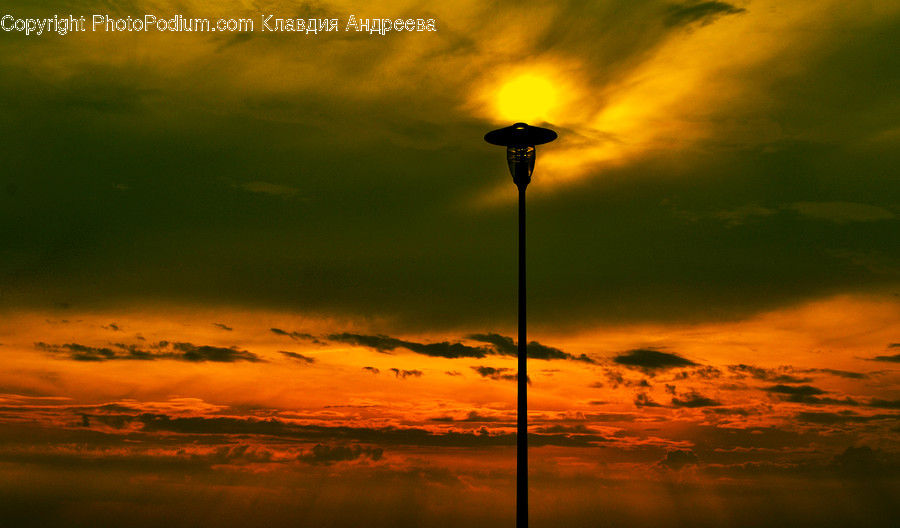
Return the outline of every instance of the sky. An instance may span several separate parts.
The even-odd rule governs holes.
[[[900,4],[885,0],[585,1],[376,1],[196,0],[64,1],[6,0],[0,9],[0,513],[15,526],[454,526],[512,526],[515,513],[517,195],[501,149],[482,140],[485,132],[521,121],[554,129],[559,139],[540,147],[527,199],[530,508],[532,526],[896,526],[900,484],[900,150]],[[92,17],[251,19],[249,31],[105,31]],[[352,20],[432,20],[433,31],[358,32]],[[21,32],[18,20],[85,16],[85,31]],[[266,31],[263,21],[335,19],[334,32]]]

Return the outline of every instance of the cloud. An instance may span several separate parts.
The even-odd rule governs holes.
[[[78,361],[144,360],[177,360],[193,362],[221,362],[230,363],[243,361],[255,363],[265,361],[256,355],[248,351],[233,347],[227,348],[203,345],[198,346],[191,343],[161,341],[150,346],[153,350],[149,351],[140,348],[136,345],[128,345],[120,343],[112,344],[115,349],[106,347],[94,347],[73,343],[58,345],[47,344],[42,342],[34,343],[37,348]]]
[[[630,386],[634,384],[634,380],[626,379],[624,376],[618,369],[603,368],[603,373],[607,380],[609,382],[613,389],[617,388],[621,385]],[[596,382],[590,386],[597,388],[602,388],[602,384],[600,382]]]
[[[75,343],[71,343],[60,345],[51,345],[41,342],[36,342],[34,346],[52,353],[61,353],[68,354],[69,358],[78,361],[104,361],[118,358],[115,352],[109,348],[103,347],[91,347]]]
[[[784,394],[794,396],[808,396],[825,394],[826,391],[809,385],[793,386],[781,384],[762,389],[765,391],[772,393]]]
[[[872,448],[867,446],[861,446],[857,447],[851,446],[844,450],[841,454],[835,456],[832,462],[835,467],[843,469],[856,471],[863,470],[866,472],[870,472],[876,468],[878,461]]]
[[[405,380],[410,377],[420,378],[423,374],[423,372],[419,370],[403,370],[395,368],[390,368],[389,370],[394,373],[396,378]]]
[[[895,409],[900,409],[900,400],[886,400],[878,398],[871,398],[865,405],[876,408]]]
[[[352,461],[367,458],[373,461],[378,461],[382,459],[384,451],[381,447],[377,447],[354,445],[350,446],[340,445],[331,446],[318,444],[311,449],[297,456],[297,459],[308,464],[315,465],[331,465],[340,462]]]
[[[699,461],[699,457],[691,450],[681,449],[667,451],[664,457],[656,463],[658,467],[666,468],[677,471],[688,465],[696,465]]]
[[[900,472],[900,465],[895,455],[863,445],[864,446],[849,446],[842,453],[835,455],[830,464],[830,468],[843,477],[858,478],[869,480],[873,478],[896,477]]]
[[[784,401],[814,405],[833,405],[856,406],[860,404],[858,401],[848,397],[841,399],[829,397],[821,397],[817,395],[826,394],[826,391],[809,385],[795,386],[791,386],[779,384],[779,385],[761,389],[767,392],[780,395]]]
[[[279,353],[287,357],[300,362],[304,362],[308,364],[314,363],[316,361],[315,358],[303,355],[298,353],[286,351],[279,351]]]
[[[733,373],[740,375],[748,375],[759,380],[780,383],[804,383],[812,380],[808,377],[800,377],[794,376],[785,372],[791,370],[786,368],[774,369],[770,369],[749,365],[739,364],[737,365],[728,365],[727,368]]]
[[[820,373],[829,374],[838,377],[849,379],[868,379],[869,376],[866,374],[854,372],[824,368],[813,368],[811,369],[804,369],[800,372],[815,373]],[[792,382],[795,383],[800,383],[803,381]],[[771,380],[774,381],[781,381],[779,380]]]
[[[361,368],[373,374],[379,374],[380,372],[381,371],[377,368],[369,366],[365,366]]]
[[[498,354],[516,357],[518,356],[518,348],[513,338],[493,333],[488,333],[484,334],[478,333],[466,335],[466,339],[468,339],[492,344]]]
[[[429,419],[432,421],[445,422],[457,422],[480,423],[515,422],[516,418],[513,416],[505,416],[485,415],[481,414],[476,411],[470,411],[464,418],[456,419],[452,416],[442,416]]]
[[[843,411],[841,412],[800,412],[795,414],[795,418],[802,422],[814,423],[824,425],[832,425],[852,423],[867,423],[873,421],[889,419],[893,420],[896,419],[896,415],[861,415],[852,411]]]
[[[428,430],[418,427],[353,427],[338,425],[298,424],[276,418],[259,419],[228,416],[204,416],[176,417],[158,413],[143,413],[132,418],[139,425],[144,433],[168,432],[187,435],[197,434],[210,435],[263,435],[268,437],[307,441],[339,440],[378,445],[390,445],[460,447],[509,446],[515,445],[515,434],[499,433],[486,436],[475,432],[445,431]],[[566,438],[551,440],[552,445],[566,445]]]
[[[662,405],[653,400],[649,394],[645,393],[638,393],[634,399],[634,405],[638,407],[662,407]]]
[[[228,363],[241,361],[252,362],[260,362],[264,361],[254,354],[245,350],[241,350],[236,347],[227,348],[210,346],[197,346],[190,343],[172,343],[174,349],[182,353],[179,358],[176,354],[174,358],[192,362],[226,362]]]
[[[718,368],[711,365],[706,365],[704,366],[699,366],[691,368],[687,368],[675,375],[675,379],[685,379],[698,378],[704,380],[712,380],[720,378],[722,375],[722,371]]]
[[[895,355],[887,356],[878,356],[868,359],[872,361],[889,362],[900,363],[900,353]]]
[[[614,362],[621,365],[639,370],[651,375],[658,371],[681,367],[695,366],[698,364],[676,354],[662,352],[652,349],[635,349],[618,355],[612,359]]]
[[[473,366],[471,368],[483,377],[495,380],[499,380],[516,381],[518,378],[517,374],[513,373],[513,369],[507,368],[498,368],[486,366]]]
[[[719,406],[721,403],[713,399],[704,396],[694,391],[681,394],[680,396],[671,398],[672,404],[676,407],[684,407],[689,408],[706,407]]]
[[[442,342],[425,344],[402,340],[382,335],[364,335],[348,333],[328,334],[328,339],[335,342],[352,344],[371,348],[381,352],[388,352],[399,348],[403,348],[419,354],[435,357],[442,357],[451,359],[464,358],[483,358],[492,352],[486,348],[472,347],[459,343]]]
[[[685,26],[697,22],[701,25],[708,25],[723,16],[743,13],[747,11],[742,8],[738,8],[728,3],[716,1],[708,1],[698,2],[690,1],[682,4],[670,5],[666,16],[664,20],[666,25],[673,26]]]
[[[284,330],[277,328],[270,328],[271,332],[277,335],[285,336],[297,341],[304,340],[311,341],[316,344],[321,344],[321,342],[314,336],[308,333],[294,332],[288,332]]]
[[[214,326],[223,330],[228,331],[233,331],[233,328],[227,326],[227,325],[219,323],[213,323],[213,327]]]
[[[270,450],[258,445],[242,443],[238,444],[218,446],[213,452],[206,454],[193,455],[192,458],[206,459],[211,463],[265,463],[273,461],[273,452]]]
[[[594,364],[596,361],[585,354],[574,356],[556,348],[547,346],[535,341],[530,341],[527,346],[527,354],[529,359],[539,359],[543,360],[566,359],[580,361]],[[478,333],[466,335],[467,339],[493,344],[497,354],[518,357],[518,347],[516,343],[512,338],[493,333],[482,334]]]

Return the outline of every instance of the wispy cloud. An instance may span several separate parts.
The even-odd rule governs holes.
[[[295,361],[310,364],[314,363],[316,361],[315,358],[303,355],[295,352],[285,351],[279,351],[279,353]]]
[[[490,349],[479,347],[472,347],[459,343],[442,342],[436,343],[420,343],[398,339],[382,335],[365,335],[348,333],[328,334],[328,339],[332,341],[368,347],[381,352],[389,352],[401,348],[409,350],[416,353],[433,357],[456,358],[483,358],[487,355],[493,353]]]
[[[634,349],[618,355],[613,358],[614,363],[630,368],[637,369],[649,374],[670,369],[684,367],[696,366],[697,363],[673,353],[663,352],[653,349]]]
[[[740,14],[746,12],[745,8],[740,8],[728,3],[717,1],[690,1],[679,4],[671,5],[668,9],[668,13],[665,19],[666,24],[671,26],[695,24],[706,25],[714,22],[717,18],[728,15]]]
[[[141,348],[136,345],[128,345],[120,343],[113,344],[109,347],[96,347],[73,343],[56,345],[39,342],[35,343],[35,347],[57,356],[78,361],[97,362],[119,360],[176,360],[192,362],[220,362],[224,363],[245,362],[265,362],[260,357],[246,350],[242,350],[236,346],[228,348],[205,345],[195,345],[191,343],[161,341],[149,346],[149,350]]]

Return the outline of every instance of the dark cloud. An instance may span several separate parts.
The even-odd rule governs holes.
[[[551,360],[556,359],[566,359],[580,361],[594,364],[596,361],[585,354],[574,356],[556,348],[547,346],[535,341],[530,341],[527,346],[527,352],[528,358],[533,359]],[[518,347],[516,343],[512,338],[493,333],[479,334],[479,333],[466,335],[466,339],[488,343],[493,345],[497,354],[518,357]]]
[[[483,334],[470,334],[465,338],[492,344],[493,348],[481,347],[472,347],[459,343],[442,342],[436,343],[419,343],[381,335],[365,335],[346,333],[328,335],[328,339],[338,342],[354,344],[371,348],[381,352],[390,352],[400,348],[406,349],[416,353],[434,357],[457,358],[482,358],[493,354],[517,356],[518,350],[512,338],[493,333]],[[573,356],[558,349],[533,341],[528,344],[527,350],[529,358],[546,360],[557,359],[569,359],[593,363],[592,359],[583,354],[577,357]]]
[[[352,461],[367,458],[376,461],[382,460],[384,449],[377,447],[354,445],[349,446],[339,445],[333,446],[318,444],[310,450],[299,455],[297,459],[308,464],[315,465],[331,465],[339,462]]]
[[[805,369],[801,372],[814,373],[820,373],[829,374],[838,377],[849,379],[868,379],[868,375],[866,374],[854,372],[838,370],[826,368],[815,368],[811,369]],[[801,383],[804,381],[796,382],[797,383]],[[775,382],[779,380],[771,380]]]
[[[444,417],[432,418],[432,421],[441,421],[461,422],[482,423],[511,422],[515,422],[515,417],[507,417],[482,414],[476,411],[470,411],[463,419],[455,419],[452,417]]]
[[[211,464],[222,463],[265,463],[272,462],[273,458],[273,454],[270,450],[258,445],[241,443],[219,446],[211,453],[191,456],[195,459],[208,460]]]
[[[802,403],[812,405],[830,405],[853,406],[859,406],[861,402],[849,397],[842,398],[822,397],[798,395],[794,395],[785,398],[785,401],[796,403]]]
[[[639,393],[634,397],[634,402],[635,406],[640,407],[662,407],[662,405],[653,400],[649,394],[645,393]]]
[[[394,373],[396,378],[401,379],[406,379],[410,377],[420,378],[423,374],[423,372],[419,370],[405,370],[394,368],[390,368],[389,370]]]
[[[709,365],[705,366],[701,366],[692,368],[688,368],[674,375],[676,379],[690,379],[692,378],[706,380],[712,380],[721,377],[722,372],[719,368]]]
[[[850,446],[841,453],[834,456],[830,464],[830,468],[844,478],[864,479],[868,481],[874,478],[897,477],[900,473],[900,464],[896,455],[864,446]]]
[[[228,331],[233,331],[233,328],[227,326],[227,325],[219,323],[213,323],[213,327],[214,326],[223,330]]]
[[[121,327],[115,323],[111,323],[107,326],[102,326],[102,328],[107,329],[113,331],[120,331]]]
[[[97,422],[111,427],[115,429],[121,429],[133,421],[133,416],[124,414],[84,414],[83,417],[85,418],[86,422],[91,421]]]
[[[315,358],[303,355],[298,353],[286,351],[279,351],[279,353],[289,358],[299,362],[303,362],[309,364],[316,362]]]
[[[843,411],[841,412],[801,412],[796,414],[795,417],[798,421],[826,425],[831,425],[853,423],[867,423],[876,420],[882,420],[887,418],[896,419],[897,417],[893,415],[861,415],[852,411]]]
[[[307,333],[295,332],[288,332],[284,330],[277,328],[270,328],[270,331],[278,335],[285,336],[297,341],[304,340],[310,341],[316,344],[322,344],[315,336]]]
[[[501,380],[516,381],[519,377],[514,373],[513,369],[507,368],[500,368],[485,366],[473,366],[472,369],[478,373],[481,377],[497,380]]]
[[[472,432],[446,431],[431,431],[415,427],[382,427],[378,428],[316,425],[299,425],[275,418],[261,419],[224,416],[212,417],[174,417],[157,413],[145,413],[132,417],[134,421],[142,425],[142,431],[150,433],[167,432],[189,435],[261,435],[269,437],[308,441],[339,440],[378,445],[388,445],[466,447],[501,445],[508,446],[515,445],[515,435],[502,433],[487,436]],[[567,438],[546,440],[556,445],[567,445]]]
[[[704,412],[715,414],[724,415],[749,416],[752,413],[745,408],[737,407],[732,407],[728,408],[713,408],[705,409]]]
[[[713,399],[704,396],[694,391],[682,394],[677,397],[673,397],[671,401],[673,406],[690,408],[719,406],[721,403]]]
[[[694,366],[698,364],[676,354],[669,353],[651,349],[635,349],[618,355],[612,359],[616,363],[631,368],[637,369],[652,375],[655,372],[674,368]]]
[[[173,348],[182,353],[180,357],[176,356],[176,359],[182,359],[186,361],[197,362],[236,362],[240,361],[255,362],[264,361],[254,354],[245,350],[241,350],[236,347],[226,348],[210,346],[197,346],[190,343],[173,343]]]
[[[682,4],[678,4],[669,6],[667,15],[665,19],[666,24],[672,26],[687,25],[698,22],[702,25],[707,25],[713,22],[722,16],[744,13],[746,10],[742,8],[738,8],[728,3],[716,1],[708,1],[702,2],[690,1]]]
[[[470,347],[460,343],[441,342],[425,344],[402,340],[382,335],[364,335],[348,333],[327,335],[328,339],[335,342],[352,344],[371,348],[381,352],[389,352],[399,348],[403,348],[419,354],[435,357],[441,357],[454,359],[459,358],[483,358],[493,351],[483,348]]]
[[[37,348],[78,361],[142,360],[177,360],[193,362],[223,362],[230,363],[243,361],[248,362],[265,362],[251,352],[234,347],[227,348],[203,345],[199,346],[191,343],[161,341],[150,346],[153,350],[148,351],[133,345],[118,343],[113,345],[115,349],[104,347],[93,347],[72,343],[60,345],[53,345],[40,342],[34,344]]]
[[[900,354],[896,354],[888,356],[881,355],[883,356],[877,356],[869,359],[872,361],[887,362],[896,362],[894,363],[900,362]]]
[[[777,369],[769,369],[750,365],[740,364],[738,365],[728,365],[727,368],[739,377],[744,376],[749,376],[759,380],[780,383],[805,383],[812,380],[808,377],[798,377],[787,373],[785,368]]]
[[[868,401],[866,405],[872,407],[876,408],[895,409],[900,409],[900,400],[886,400],[878,398],[873,398]]]
[[[657,466],[677,471],[688,465],[695,465],[699,462],[699,458],[693,451],[684,449],[668,450],[664,457],[657,462]]]
[[[528,359],[541,359],[545,360],[560,359],[568,359],[592,364],[596,364],[595,360],[585,354],[581,354],[577,357],[555,348],[543,345],[535,341],[530,341],[527,346]]]
[[[825,394],[826,391],[809,385],[793,386],[780,384],[762,389],[767,392],[780,394],[784,394],[792,396],[808,396]]]
[[[379,374],[380,372],[379,368],[369,366],[365,366],[361,368],[373,374]]]
[[[518,356],[518,348],[513,338],[493,333],[482,334],[476,333],[467,335],[465,339],[468,339],[492,344],[498,354],[516,357]]]
[[[818,395],[826,394],[826,391],[809,385],[793,386],[779,384],[774,386],[761,389],[767,392],[778,395],[782,400],[794,403],[802,403],[812,405],[832,405],[857,406],[861,404],[852,398],[846,397],[842,399],[830,397],[822,397]]]
[[[115,359],[123,359],[116,352],[109,348],[105,347],[92,347],[74,343],[69,343],[61,345],[52,345],[41,342],[37,342],[34,347],[56,354],[66,355],[70,359],[78,361],[105,361]],[[129,357],[132,359],[150,359],[148,358]]]

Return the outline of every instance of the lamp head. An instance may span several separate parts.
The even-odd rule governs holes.
[[[535,146],[553,141],[558,137],[556,132],[545,128],[531,126],[524,123],[516,123],[516,124],[489,132],[484,137],[487,142],[496,145],[507,147],[507,157],[509,168],[515,184],[522,190],[530,182],[535,162]]]

